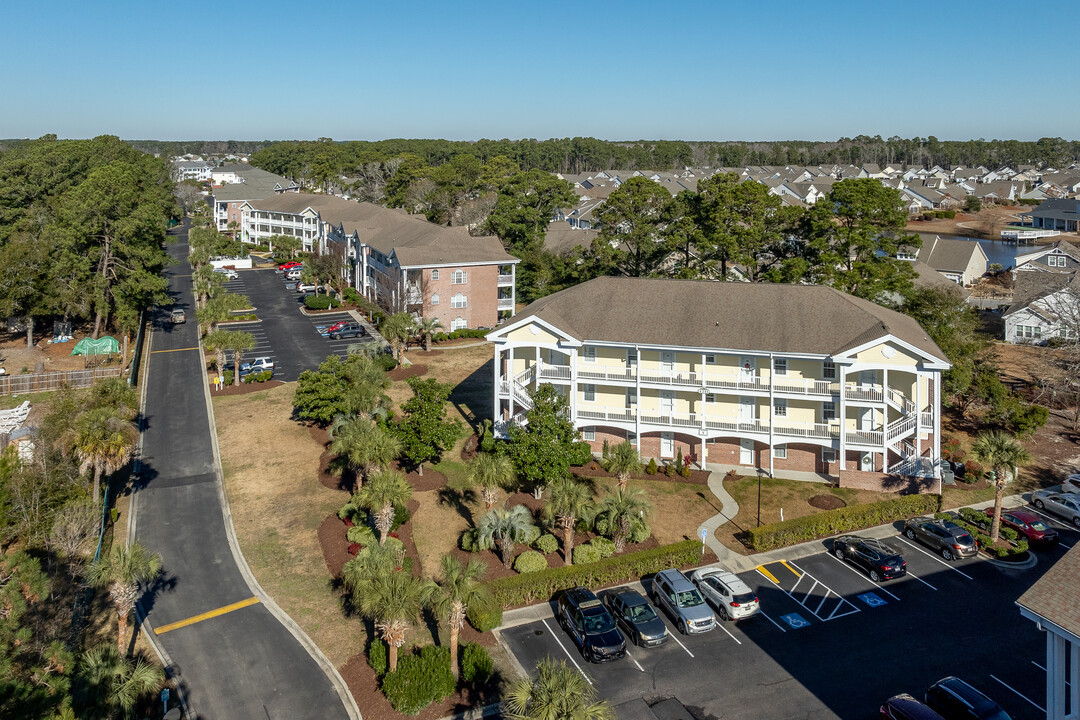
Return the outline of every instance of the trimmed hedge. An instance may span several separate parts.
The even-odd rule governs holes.
[[[514,606],[527,604],[539,600],[549,600],[557,592],[580,585],[596,588],[642,577],[668,568],[689,566],[701,562],[701,543],[695,539],[597,561],[588,564],[550,568],[538,572],[501,578],[486,583],[499,606]]]
[[[863,505],[855,505],[780,522],[763,525],[749,530],[750,546],[754,551],[766,551],[820,538],[906,519],[919,515],[933,514],[940,510],[941,496],[934,494],[918,494],[905,496]]]
[[[336,298],[332,298],[324,295],[316,296],[312,295],[305,298],[305,307],[310,310],[322,310],[341,307],[341,303]]]
[[[590,442],[580,441],[572,444],[570,452],[570,465],[576,467],[580,467],[588,464],[593,458]]]
[[[382,691],[396,711],[410,715],[416,715],[434,702],[440,702],[455,692],[456,681],[451,671],[448,647],[426,646],[417,654],[408,655],[400,659],[396,670],[387,674],[382,681]]]
[[[486,685],[493,675],[494,669],[494,663],[486,648],[476,643],[467,642],[462,644],[460,665],[462,682],[473,684],[480,686]]]
[[[519,555],[516,559],[513,566],[515,571],[522,574],[538,572],[547,568],[547,560],[544,555],[534,550],[526,550]]]
[[[487,632],[499,626],[502,620],[502,606],[496,602],[489,600],[478,600],[469,604],[466,609],[466,617],[471,626],[479,632]]]
[[[540,552],[546,555],[556,552],[558,550],[559,544],[558,539],[552,533],[547,533],[542,535],[533,543],[533,547]]]
[[[440,342],[462,338],[485,338],[490,330],[486,329],[460,329],[447,333],[439,332],[432,335],[432,342]]]
[[[373,637],[369,642],[368,652],[367,654],[369,664],[378,676],[384,675],[388,668],[388,650],[384,641]]]

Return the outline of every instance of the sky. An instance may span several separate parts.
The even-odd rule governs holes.
[[[10,0],[0,22],[0,138],[37,137],[49,133],[75,138],[109,134],[128,139],[333,139],[442,138],[459,140],[590,136],[608,140],[827,140],[864,135],[966,139],[1080,138],[1080,82],[1062,50],[1080,19],[1080,3],[1049,0],[1040,3],[878,0],[799,2],[753,0],[610,2],[605,0],[472,2],[389,0],[217,2]]]

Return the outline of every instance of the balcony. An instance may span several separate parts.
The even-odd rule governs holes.
[[[571,368],[568,366],[558,365],[542,364],[538,366],[538,378],[546,380],[562,380],[567,381],[571,379]]]
[[[497,310],[514,310],[514,302],[513,298],[498,298],[497,305]]]
[[[579,405],[576,420],[634,422],[640,418],[641,424],[664,428],[683,429],[701,434],[729,433],[760,435],[762,440],[766,440],[770,430],[770,422],[757,419],[745,419],[705,415],[694,413],[678,413],[652,409],[639,411],[635,408],[618,408],[583,406]],[[799,439],[810,439],[838,441],[840,437],[840,427],[838,423],[811,423],[778,419],[772,428],[775,440],[788,442]],[[883,431],[847,431],[848,443],[873,446],[876,450],[882,446]]]
[[[497,277],[497,282],[498,286],[514,286],[514,274],[499,274]]]

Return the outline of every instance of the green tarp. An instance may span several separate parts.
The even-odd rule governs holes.
[[[98,339],[86,338],[79,341],[74,348],[71,355],[90,355],[111,354],[120,352],[120,347],[118,341],[114,338],[110,336],[104,336]]]

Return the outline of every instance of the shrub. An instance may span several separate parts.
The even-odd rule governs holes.
[[[497,603],[501,606],[525,605],[540,600],[549,600],[557,592],[580,585],[588,587],[602,587],[648,575],[672,567],[684,567],[701,562],[701,543],[694,539],[580,565],[552,567],[539,572],[500,578],[486,583]]]
[[[593,459],[591,447],[588,442],[581,441],[573,443],[570,453],[570,465],[577,467],[583,466],[587,464]]]
[[[459,541],[459,545],[461,549],[467,552],[474,553],[486,549],[479,546],[478,541],[478,533],[476,528],[467,528],[462,534]]]
[[[354,305],[360,304],[363,298],[357,290],[351,287],[346,287],[343,294],[343,299],[347,302]]]
[[[450,668],[449,650],[445,647],[433,646],[426,646],[419,653],[403,657],[399,662],[397,670],[389,673],[383,679],[382,690],[396,711],[414,716],[434,702],[440,702],[451,695],[456,690],[456,682]]]
[[[499,626],[502,621],[502,605],[494,600],[480,600],[471,602],[467,607],[466,616],[469,623],[474,629],[480,632],[488,632]],[[517,577],[531,577],[536,574],[530,574]]]
[[[655,475],[658,471],[658,466],[654,457],[650,459],[646,467],[646,472],[650,475]]]
[[[643,542],[649,538],[651,534],[651,529],[649,525],[645,520],[636,523],[632,523],[627,538],[627,542],[634,544]]]
[[[556,552],[559,546],[558,539],[552,533],[545,533],[538,538],[533,544],[533,547],[543,554],[550,554]]]
[[[753,528],[749,532],[751,548],[757,551],[765,551],[819,538],[905,519],[913,516],[933,513],[940,509],[940,495],[920,494],[901,497],[863,505],[856,505]]]
[[[366,522],[367,516],[366,512],[359,508],[350,500],[340,508],[337,514],[339,519],[356,524],[361,524]]]
[[[603,537],[593,537],[587,544],[597,548],[599,555],[599,559],[611,557],[615,551],[615,546],[613,541]]]
[[[256,381],[262,383],[271,380],[272,376],[272,371],[268,370],[264,370],[259,372],[255,374]]]
[[[355,556],[365,547],[359,543],[353,542],[348,545],[347,550],[348,554]]]
[[[948,210],[944,211],[944,217],[948,219],[953,219],[955,218],[957,214],[955,210]]]
[[[462,681],[466,683],[473,683],[479,686],[486,685],[492,677],[494,670],[493,660],[487,650],[483,646],[476,643],[462,643],[460,664]]]
[[[594,563],[601,559],[600,552],[600,548],[594,545],[587,543],[576,545],[573,549],[573,561],[575,565]]]
[[[223,376],[223,382],[225,386],[232,386],[234,379],[234,371],[226,371]]]
[[[682,469],[681,473],[680,473],[683,478],[690,478],[692,472],[692,468],[687,463]]]
[[[305,298],[305,307],[310,310],[322,310],[340,307],[341,303],[336,299],[324,295],[316,296],[312,295]]]
[[[395,530],[407,522],[408,522],[411,516],[405,507],[395,508],[395,513],[392,525],[391,530]]]
[[[349,542],[354,543],[358,543],[365,546],[370,546],[378,542],[373,530],[365,524],[355,524],[348,529],[346,537]]]
[[[535,525],[529,525],[526,529],[524,534],[520,541],[523,545],[531,545],[538,540],[542,533],[541,528]]]
[[[380,353],[374,357],[376,362],[384,371],[390,371],[397,367],[398,363],[391,353]]]
[[[965,472],[964,476],[966,481],[970,482],[974,482],[982,478],[984,471],[980,463],[974,460],[967,460],[964,464]]]
[[[519,573],[529,573],[541,571],[547,568],[547,558],[542,554],[534,550],[526,550],[519,555],[515,561],[513,566],[515,571]]]
[[[664,475],[670,478],[675,477],[676,473],[675,467],[671,464],[669,464],[664,467]]]
[[[367,656],[369,664],[379,677],[386,673],[388,665],[388,651],[385,642],[376,638],[372,638],[369,643]]]

